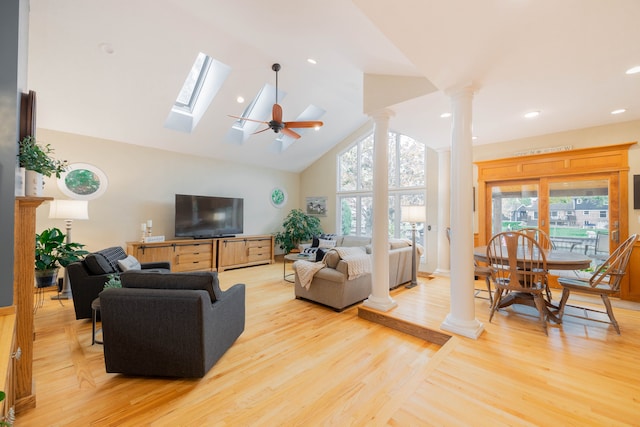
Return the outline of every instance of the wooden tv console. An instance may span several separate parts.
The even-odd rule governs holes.
[[[147,243],[141,242],[127,242],[127,254],[132,255],[141,262],[152,262],[169,261],[171,265],[171,270],[175,272],[202,271],[223,271],[228,269],[274,263],[274,237],[270,235],[257,235],[247,236],[243,236],[206,239],[189,239]]]

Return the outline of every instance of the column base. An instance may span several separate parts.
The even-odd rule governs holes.
[[[484,330],[484,327],[482,323],[476,319],[469,321],[462,321],[460,320],[454,319],[450,312],[442,323],[440,327],[441,329],[461,335],[470,338],[477,339],[481,335]]]
[[[450,275],[450,270],[448,269],[436,269],[433,273],[434,275],[439,276],[449,277]]]
[[[371,295],[370,297],[363,302],[363,306],[374,309],[380,311],[385,312],[397,307],[397,303],[391,298],[378,298]]]

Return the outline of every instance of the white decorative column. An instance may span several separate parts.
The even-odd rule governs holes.
[[[472,146],[472,111],[473,89],[467,86],[450,93],[452,101],[453,118],[452,131],[451,172],[451,195],[450,222],[452,231],[451,240],[451,252],[457,255],[451,260],[450,283],[450,312],[441,325],[441,329],[472,338],[477,339],[484,329],[483,324],[475,318],[474,291],[473,240],[473,175]]]
[[[451,150],[448,148],[438,151],[438,233],[438,252],[437,267],[434,273],[437,275],[448,276],[450,273],[450,245],[446,235],[446,230],[450,225],[450,182],[451,170],[450,166],[451,160]]]
[[[371,115],[375,122],[374,139],[373,197],[372,264],[372,292],[368,299],[364,301],[363,305],[380,311],[388,311],[398,305],[389,295],[389,258],[388,225],[389,221],[388,208],[388,143],[389,121],[394,112],[384,109]]]

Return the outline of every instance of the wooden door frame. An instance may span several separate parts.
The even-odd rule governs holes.
[[[507,182],[539,180],[539,195],[544,194],[546,199],[549,188],[549,180],[554,178],[578,176],[587,177],[609,176],[609,209],[611,213],[617,208],[619,237],[618,242],[609,242],[612,249],[629,236],[628,210],[629,204],[629,179],[628,150],[635,142],[614,145],[579,149],[485,161],[474,162],[478,170],[478,233],[477,244],[484,245],[490,237],[491,229],[490,218],[486,217],[491,201],[491,193],[486,189],[489,185],[499,182]],[[631,288],[629,276],[638,275],[631,266],[630,273],[622,280],[620,295],[621,299],[635,299],[634,289]],[[544,207],[540,203],[539,208],[539,221],[544,217],[548,226],[548,206]]]
[[[487,190],[487,184],[498,182],[521,181],[564,176],[568,177],[580,175],[613,174],[617,175],[618,188],[614,195],[615,189],[610,189],[610,205],[616,202],[619,209],[619,218],[620,242],[628,237],[628,174],[629,170],[628,159],[628,150],[635,142],[614,145],[579,149],[548,153],[474,162],[478,170],[478,244],[486,244],[490,235],[490,222],[486,215],[491,201],[491,195]],[[543,190],[548,192],[548,182],[545,182],[545,188],[539,187],[539,192],[543,195]]]

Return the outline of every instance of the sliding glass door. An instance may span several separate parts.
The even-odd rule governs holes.
[[[590,176],[546,178],[530,180],[487,183],[487,191],[490,196],[487,215],[491,235],[508,230],[517,230],[527,227],[540,228],[549,235],[556,249],[573,252],[579,251],[593,258],[595,264],[607,258],[611,247],[619,244],[619,211],[618,204],[612,201],[610,196],[612,187],[617,195],[617,174],[595,174]]]
[[[539,185],[537,181],[524,181],[520,182],[492,183],[488,185],[488,189],[491,195],[490,218],[491,235],[510,230],[518,230],[527,227],[538,227],[539,219],[538,205],[539,197]]]

